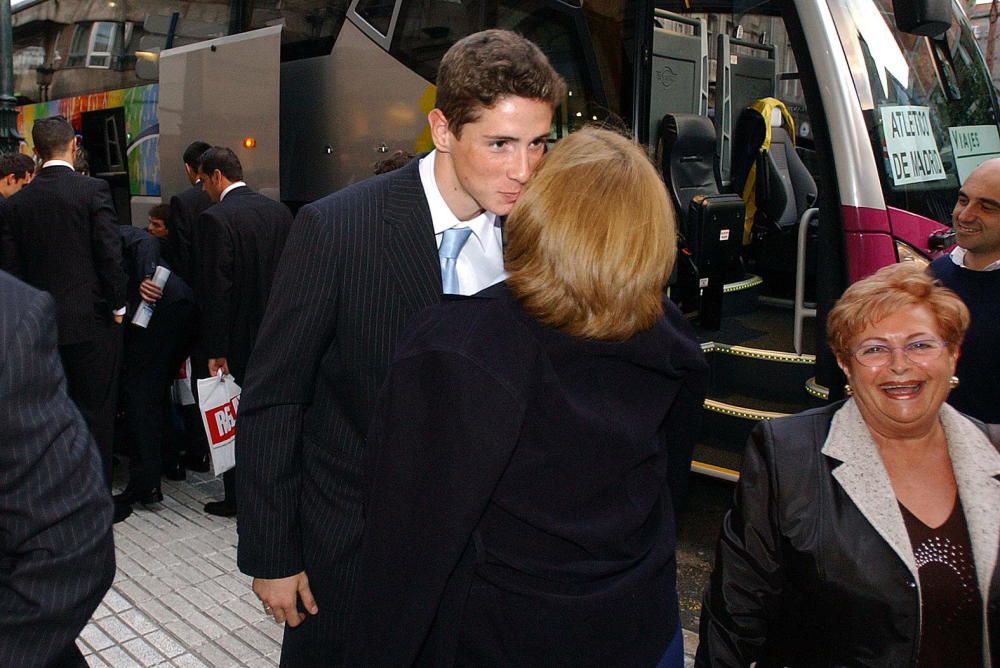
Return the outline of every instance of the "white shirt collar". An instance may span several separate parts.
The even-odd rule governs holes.
[[[969,269],[965,265],[965,257],[967,253],[966,249],[956,245],[949,255],[951,259],[957,266]],[[1000,260],[996,260],[985,267],[980,271],[991,271],[1000,270]]]
[[[486,211],[467,221],[462,221],[457,218],[445,201],[438,187],[434,173],[436,150],[431,152],[419,161],[419,174],[431,214],[435,235],[441,235],[445,230],[457,227],[469,227],[478,241],[484,248],[487,243],[487,235],[492,234],[497,218],[496,214]]]
[[[221,192],[219,200],[221,202],[229,192],[239,187],[247,186],[244,181],[236,181],[231,184]]]
[[[43,163],[42,168],[46,168],[56,166],[63,166],[68,167],[71,169],[75,169],[73,165],[67,161],[56,159],[51,159]]]

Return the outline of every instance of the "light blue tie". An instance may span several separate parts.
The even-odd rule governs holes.
[[[442,277],[443,294],[459,294],[459,282],[457,272],[457,258],[472,232],[470,228],[450,228],[443,232],[439,253]]]

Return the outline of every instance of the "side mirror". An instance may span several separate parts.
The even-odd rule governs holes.
[[[893,0],[896,26],[901,32],[930,37],[936,37],[946,32],[951,26],[953,18],[951,3],[947,0]]]

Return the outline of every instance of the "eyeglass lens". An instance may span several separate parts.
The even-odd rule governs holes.
[[[891,363],[894,350],[902,350],[907,359],[914,363],[924,363],[932,361],[938,357],[945,346],[945,342],[936,340],[923,340],[909,343],[904,346],[890,346],[882,344],[871,344],[862,346],[855,351],[855,357],[861,364],[871,367],[879,367]]]

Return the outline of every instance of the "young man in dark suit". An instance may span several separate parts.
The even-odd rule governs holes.
[[[51,297],[0,271],[0,491],[0,602],[0,666],[86,666],[74,641],[112,583],[115,571],[111,501],[102,474],[101,460],[87,427],[66,391],[66,381],[57,351],[55,306]]]
[[[398,169],[347,188],[300,209],[281,262],[242,395],[236,452],[241,505],[238,562],[242,571],[255,577],[253,586],[267,613],[285,626],[282,666],[335,666],[341,663],[363,525],[364,470],[366,434],[376,398],[402,329],[410,315],[441,300],[443,292],[471,294],[503,278],[502,242],[497,218],[509,213],[544,152],[554,109],[564,96],[565,84],[536,46],[512,32],[493,30],[472,35],[456,43],[443,58],[438,74],[436,107],[427,117],[436,150]]]
[[[117,217],[107,182],[75,173],[73,163],[76,147],[75,130],[65,118],[58,116],[35,121],[32,131],[34,149],[44,162],[29,188],[24,188],[0,205],[0,228],[3,234],[3,267],[36,288],[49,292],[55,298],[59,340],[59,351],[67,376],[69,393],[87,420],[101,453],[109,486],[121,347],[121,324],[125,310],[125,278],[121,261],[121,245],[117,230]]]
[[[198,230],[196,297],[202,312],[201,344],[207,357],[207,368],[194,371],[196,377],[213,377],[220,371],[232,374],[238,384],[242,385],[271,288],[272,280],[292,223],[291,213],[284,205],[251,190],[242,180],[242,165],[232,149],[214,146],[202,155],[200,175],[206,193],[215,204],[203,211],[197,222]],[[225,500],[207,503],[204,511],[214,515],[229,516],[236,515],[238,496],[235,489],[235,473],[231,470],[224,474]]]

